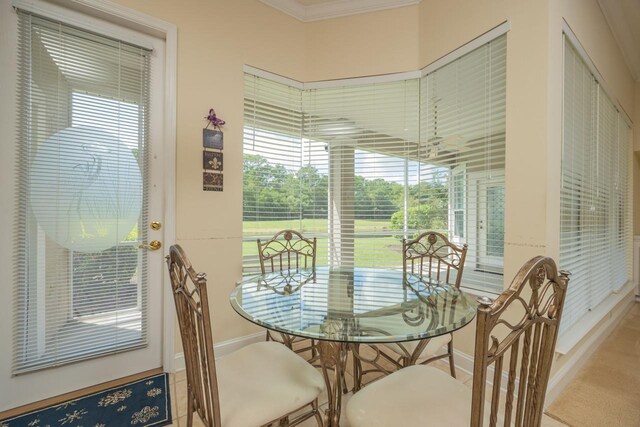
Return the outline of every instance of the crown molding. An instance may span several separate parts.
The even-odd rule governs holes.
[[[299,20],[304,21],[306,14],[306,7],[300,3],[294,0],[259,0],[263,3],[274,8]]]
[[[262,2],[291,16],[303,22],[309,22],[340,17],[388,9],[419,4],[421,0],[336,0],[324,3],[306,6],[296,0],[259,0]]]

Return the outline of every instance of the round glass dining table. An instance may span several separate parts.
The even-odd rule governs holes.
[[[396,343],[431,338],[452,332],[466,325],[475,317],[477,305],[473,299],[455,287],[424,277],[405,273],[401,270],[353,267],[319,267],[314,270],[308,269],[285,270],[251,277],[239,283],[232,292],[230,298],[231,305],[244,318],[267,329],[290,335],[317,340],[316,346],[327,387],[329,402],[327,413],[328,426],[338,426],[346,361],[349,350],[357,350],[359,344]]]

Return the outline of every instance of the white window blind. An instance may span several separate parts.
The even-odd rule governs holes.
[[[25,12],[19,11],[19,107],[19,222],[16,229],[17,244],[15,348],[13,370],[16,374],[146,345],[146,256],[136,248],[145,237],[145,231],[138,231],[138,222],[146,220],[147,195],[144,191],[146,178],[150,66],[150,51]]]
[[[324,174],[324,186],[313,165],[305,164],[302,133],[302,94],[301,89],[245,73],[244,132],[243,235],[243,266],[245,272],[259,272],[256,239],[268,239],[282,229],[297,229],[307,236],[311,233],[326,233],[326,174]],[[325,215],[315,213],[315,207]]]
[[[630,129],[608,96],[599,84],[584,61],[565,36],[564,55],[564,99],[563,122],[561,210],[560,267],[572,273],[563,319],[563,330],[571,326],[614,291],[623,286],[631,278],[631,249],[630,158]]]
[[[328,261],[330,265],[353,265],[365,267],[402,267],[401,239],[406,233],[404,210],[406,206],[418,202],[408,194],[417,184],[417,144],[419,133],[419,79],[305,90],[303,106],[305,111],[304,133],[306,138],[324,143],[327,148],[329,184],[328,199]]]
[[[505,138],[506,51],[506,35],[502,35],[422,78],[421,86],[420,161],[419,166],[420,206],[433,205],[421,201],[438,198],[449,189],[449,199],[439,206],[438,217],[447,220],[442,227],[457,244],[468,243],[468,250],[462,282],[465,287],[501,292],[503,284],[504,238]]]
[[[504,189],[506,36],[501,36],[420,79],[360,84],[356,81],[310,89],[300,89],[249,74],[245,78],[245,129],[244,236],[245,272],[257,271],[255,238],[272,235],[281,228],[291,227],[318,238],[318,264],[393,267],[402,267],[401,238],[411,238],[424,229],[442,231],[459,244],[468,243],[470,248],[462,284],[487,290],[501,290],[504,243]],[[280,208],[279,198],[293,202]]]

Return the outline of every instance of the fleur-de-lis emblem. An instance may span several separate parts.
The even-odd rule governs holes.
[[[211,169],[215,169],[216,170],[220,168],[221,164],[221,162],[217,159],[219,158],[214,157],[213,159],[208,162]]]

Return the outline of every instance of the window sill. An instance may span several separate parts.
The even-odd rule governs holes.
[[[466,294],[476,298],[476,299],[480,297],[488,297],[493,301],[502,293],[498,292],[484,291],[473,288],[466,287],[462,284],[460,288]]]
[[[563,355],[568,353],[590,332],[622,301],[633,291],[635,286],[633,282],[630,281],[621,288],[610,295],[596,307],[591,311],[583,316],[580,320],[559,336],[556,348],[556,353]]]

